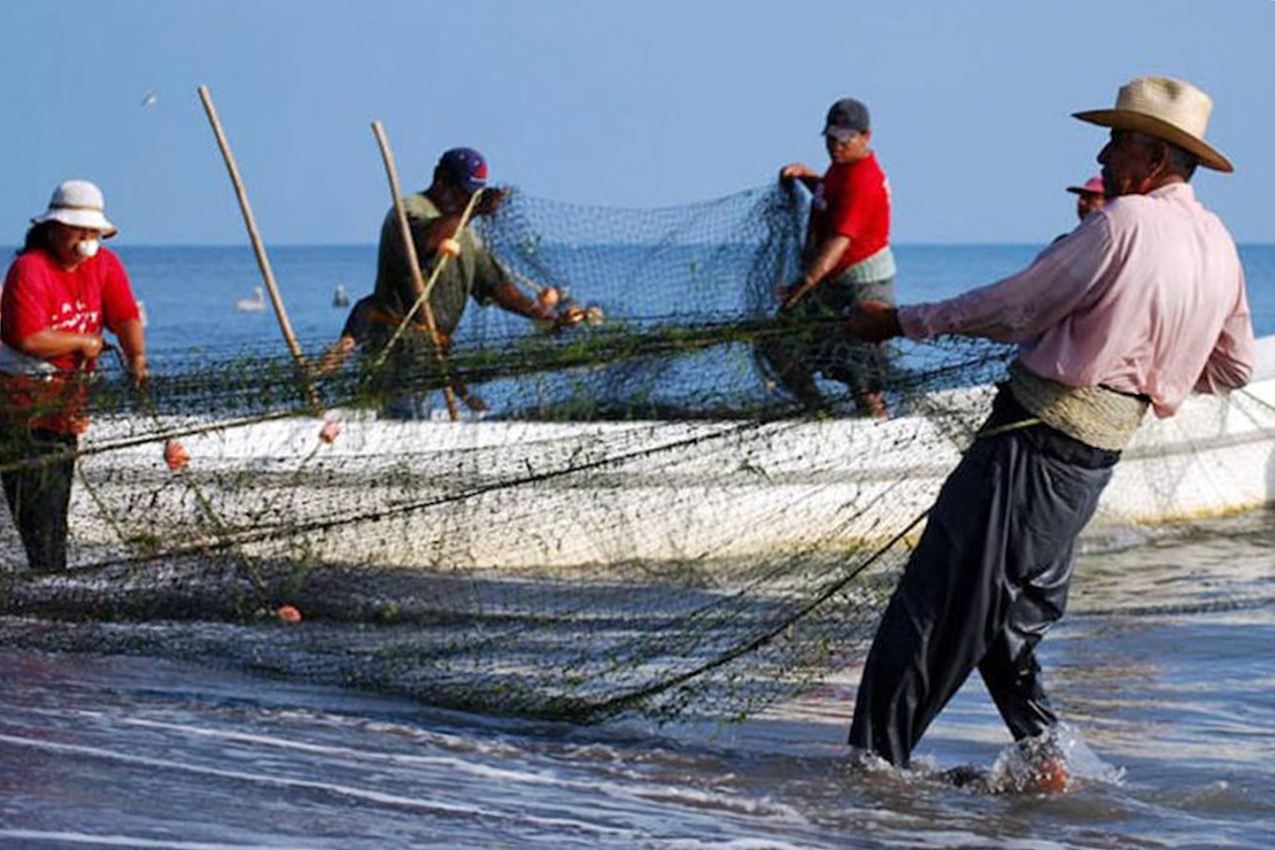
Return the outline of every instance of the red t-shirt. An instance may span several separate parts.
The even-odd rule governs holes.
[[[27,337],[46,328],[73,333],[100,334],[104,326],[115,333],[124,322],[140,316],[124,266],[110,249],[102,248],[96,256],[84,261],[73,271],[64,270],[45,250],[29,251],[19,256],[10,267],[0,299],[0,338],[9,346],[20,350],[19,343]],[[81,366],[78,355],[68,354],[48,359],[59,370],[75,370]]]
[[[818,245],[838,234],[851,238],[851,244],[829,276],[833,276],[888,246],[890,221],[890,193],[887,179],[873,152],[869,152],[866,156],[852,163],[831,165],[817,187],[812,204],[810,227]]]
[[[114,253],[103,247],[96,256],[84,261],[73,271],[64,270],[45,250],[33,250],[20,255],[10,267],[0,299],[0,339],[11,348],[21,351],[19,343],[34,333],[48,328],[73,333],[100,334],[104,326],[116,334],[123,323],[140,316],[123,264]],[[72,374],[86,365],[91,370],[94,364],[82,364],[79,354],[67,354],[47,359],[49,364],[71,376],[0,375],[5,395],[5,417],[16,416],[31,427],[70,433],[82,432],[85,427],[86,384]]]

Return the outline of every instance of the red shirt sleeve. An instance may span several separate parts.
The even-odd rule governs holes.
[[[51,281],[47,262],[40,252],[28,252],[18,257],[10,267],[0,302],[0,336],[6,344],[16,347],[21,340],[50,326],[49,317],[50,305],[49,290]]]

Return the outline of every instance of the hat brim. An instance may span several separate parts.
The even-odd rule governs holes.
[[[1073,117],[1081,121],[1110,128],[1141,132],[1170,143],[1198,157],[1201,165],[1212,170],[1229,173],[1234,171],[1234,167],[1227,157],[1200,139],[1161,119],[1143,113],[1116,109],[1103,109],[1073,113]]]
[[[73,209],[53,209],[45,212],[31,220],[33,224],[40,224],[50,221],[56,221],[68,226],[95,230],[101,233],[104,240],[117,236],[118,230],[102,213],[91,210]]]
[[[853,128],[832,126],[827,126],[820,134],[826,138],[831,138],[843,143],[849,141],[862,132]]]

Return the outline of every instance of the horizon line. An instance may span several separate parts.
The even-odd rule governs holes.
[[[965,247],[1045,247],[1050,241],[1008,241],[1004,242],[977,240],[973,241],[919,241],[891,242],[891,248]],[[217,248],[222,249],[239,248],[253,250],[250,242],[174,242],[170,243],[144,243],[128,244],[126,248],[133,249]],[[315,248],[378,248],[377,242],[281,242],[267,247],[267,251],[272,249]],[[1275,241],[1244,241],[1236,240],[1235,245],[1242,247],[1275,247]],[[644,243],[596,243],[596,244],[639,245]],[[16,250],[20,245],[11,246]]]

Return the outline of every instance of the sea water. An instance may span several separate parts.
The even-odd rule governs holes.
[[[264,310],[237,311],[236,302],[251,298],[253,288],[263,284],[256,257],[248,246],[190,247],[114,246],[128,269],[137,297],[145,303],[149,346],[161,355],[205,346],[220,349],[239,346],[286,351],[277,319],[267,297]],[[376,247],[368,246],[286,246],[269,250],[268,257],[291,327],[307,352],[318,350],[338,336],[349,308],[332,306],[338,288],[344,288],[352,301],[371,292],[375,279]],[[935,300],[995,281],[1026,266],[1043,246],[1023,245],[906,245],[895,248],[899,270],[895,292],[900,303]],[[1275,333],[1275,245],[1240,246],[1257,333]],[[667,294],[651,290],[649,315],[662,315],[661,303]],[[582,302],[593,301],[587,283],[580,283],[573,294]],[[467,309],[466,320],[481,321],[481,314],[497,310]]]
[[[851,666],[813,693],[735,725],[689,719],[663,728],[635,718],[587,728],[444,712],[410,701],[141,658],[0,651],[0,848],[98,848],[399,850],[403,848],[669,848],[674,850],[792,848],[1268,848],[1275,845],[1275,669],[1269,655],[1275,636],[1275,515],[1262,513],[1196,530],[1188,537],[1080,555],[1071,613],[1041,646],[1048,683],[1061,714],[1105,767],[1062,795],[992,794],[942,783],[923,773],[864,772],[851,766],[844,744],[859,670]],[[918,747],[917,761],[930,772],[967,764],[990,767],[1010,740],[976,676],[942,714]]]
[[[992,794],[939,782],[931,774],[958,765],[992,766],[1010,739],[975,676],[921,741],[916,773],[865,772],[850,765],[844,745],[859,669],[849,666],[817,690],[736,725],[689,717],[663,727],[635,717],[587,728],[438,711],[417,702],[150,659],[6,650],[0,662],[0,848],[172,848],[178,850],[261,848],[668,848],[672,850],[792,848],[1194,848],[1275,846],[1275,569],[1275,513],[1261,512],[1168,534],[1129,533],[1117,546],[1081,551],[1069,615],[1042,644],[1041,655],[1056,706],[1100,764],[1064,795]],[[270,312],[240,313],[233,306],[260,282],[250,251],[230,248],[123,248],[119,249],[148,308],[152,345],[160,352],[203,344],[274,345],[279,331]],[[368,288],[375,252],[368,247],[279,248],[271,256],[297,334],[314,345],[335,336],[345,316],[330,300],[339,283],[355,298]],[[926,300],[994,280],[1031,260],[1032,246],[900,247],[899,300]],[[1258,333],[1275,332],[1275,248],[1243,248]]]

